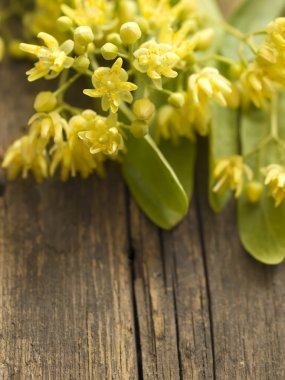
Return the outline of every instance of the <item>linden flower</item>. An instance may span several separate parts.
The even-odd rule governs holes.
[[[111,115],[107,118],[102,117],[97,115],[88,129],[84,131],[78,133],[79,138],[86,143],[90,150],[90,154],[95,154],[102,153],[106,155],[114,156],[115,155],[124,148],[124,144],[123,139],[117,127],[117,118],[115,115]]]
[[[49,32],[53,33],[55,30],[54,26],[58,17],[59,17],[61,12],[60,6],[65,0],[33,0],[33,10],[27,12],[26,9],[23,15],[24,21],[24,25],[26,30],[30,31],[31,35],[35,36],[41,31]]]
[[[169,25],[176,20],[182,19],[192,14],[195,7],[195,0],[180,0],[177,4],[173,6],[170,1],[166,0],[138,0],[139,8],[142,15],[145,19],[149,22],[151,29],[160,30],[161,26]],[[159,15],[159,17],[156,16]]]
[[[78,133],[87,129],[91,128],[98,114],[91,110],[85,110],[82,114],[73,116],[65,127],[66,141],[57,141],[50,151],[52,158],[50,170],[52,176],[60,166],[60,177],[62,181],[66,181],[70,175],[74,177],[78,172],[82,178],[87,178],[93,171],[97,171],[100,175],[104,175],[104,168],[103,163],[106,157],[102,154],[92,155],[87,145],[78,137]]]
[[[96,89],[86,89],[83,91],[85,95],[92,97],[98,98],[102,98],[102,109],[107,112],[110,108],[113,113],[118,112],[119,104],[122,101],[130,103],[134,100],[130,92],[136,90],[137,86],[131,82],[127,82],[128,78],[127,72],[122,68],[123,60],[120,58],[118,58],[111,68],[105,67],[101,67],[96,70],[93,75],[92,80],[93,85]]]
[[[285,87],[285,74],[284,69],[285,55],[283,51],[284,49],[280,50],[272,41],[267,41],[261,48],[258,53],[256,60],[258,65],[263,72],[264,77],[267,77],[269,81],[276,82],[276,85],[280,84]]]
[[[149,23],[152,29],[158,29],[166,23],[171,23],[175,16],[174,12],[171,9],[170,2],[163,0],[138,0],[139,6],[140,11],[142,15]],[[159,17],[156,16],[159,15]]]
[[[46,33],[42,32],[38,34],[38,38],[42,39],[46,46],[40,46],[22,43],[20,45],[21,50],[34,55],[38,57],[39,61],[35,63],[35,67],[30,70],[26,73],[29,81],[34,81],[43,77],[47,79],[51,79],[56,77],[61,72],[65,69],[71,67],[74,61],[74,59],[68,56],[72,51],[74,46],[74,42],[70,40],[65,41],[61,46],[58,42],[54,37]]]
[[[279,165],[275,164],[273,164],[261,170],[263,171],[262,172],[265,176],[265,185],[269,185],[270,195],[274,198],[275,202],[275,207],[279,206],[284,199],[285,197],[285,169]]]
[[[13,180],[17,178],[20,173],[22,173],[22,178],[26,178],[31,171],[34,177],[35,177],[36,181],[40,182],[48,176],[48,169],[47,156],[45,150],[38,148],[37,141],[33,141],[29,136],[25,136],[17,140],[16,140],[6,153],[2,165],[3,168],[7,169],[8,173],[8,179]]]
[[[74,0],[74,9],[65,4],[61,5],[62,12],[74,22],[78,26],[88,26],[92,28],[95,36],[95,39],[99,40],[103,38],[104,31],[111,30],[117,23],[117,19],[113,15],[114,2],[103,0]]]
[[[217,69],[208,67],[196,74],[192,74],[189,78],[188,83],[188,91],[186,99],[188,109],[192,111],[189,112],[188,118],[191,124],[195,125],[198,133],[204,136],[208,133],[208,125],[211,117],[210,106],[210,101],[213,100],[223,107],[230,106],[234,108],[237,106],[238,102],[237,92],[229,81],[221,75]]]
[[[141,45],[139,49],[134,52],[135,59],[133,63],[135,68],[142,73],[146,73],[153,81],[155,85],[161,86],[161,77],[173,78],[177,77],[178,73],[172,69],[176,66],[176,65],[180,59],[178,55],[173,52],[173,48],[170,44],[157,43],[154,39]]]
[[[64,3],[61,8],[64,14],[74,21],[78,26],[91,26],[95,24],[103,24],[105,20],[104,14],[106,5],[106,1],[98,0],[87,0],[83,1],[79,0],[74,0],[74,8],[69,7]]]
[[[229,189],[233,190],[235,193],[235,197],[238,198],[243,190],[244,182],[244,176],[246,176],[248,180],[252,180],[253,175],[251,170],[243,161],[243,157],[236,155],[218,161],[215,167],[213,175],[216,183],[212,191],[222,193]]]
[[[241,89],[243,96],[244,103],[247,105],[251,100],[257,108],[265,108],[267,105],[267,101],[271,99],[274,95],[276,93],[276,89],[273,83],[269,78],[266,73],[257,63],[253,62],[248,66],[242,74],[240,78]]]
[[[178,66],[182,68],[186,65],[185,59],[189,58],[193,59],[193,54],[195,50],[206,50],[212,41],[214,33],[213,29],[208,28],[200,31],[196,33],[190,38],[189,37],[190,33],[193,32],[193,22],[186,20],[188,21],[183,22],[178,30],[175,30],[167,25],[161,29],[159,37],[159,42],[168,44],[172,46],[174,53],[181,57]]]
[[[196,106],[203,104],[209,100],[213,99],[219,104],[225,108],[228,104],[228,99],[233,93],[233,89],[231,83],[225,78],[220,74],[218,70],[214,68],[206,67],[200,73],[194,74],[189,77],[188,86],[189,91],[192,96],[193,102]]]
[[[103,168],[104,157],[99,155],[94,156],[90,154],[88,147],[80,140],[78,139],[69,139],[66,141],[62,141],[54,145],[50,152],[52,159],[50,167],[50,174],[54,175],[58,168],[60,167],[60,177],[62,181],[67,181],[70,175],[74,177],[79,173],[82,178],[86,178],[94,171],[96,171],[103,176],[104,172],[104,166]]]
[[[281,51],[284,51],[285,45],[285,19],[284,17],[280,17],[273,21],[274,22],[269,23],[266,29],[266,32],[271,41],[275,44],[277,49]]]
[[[47,141],[51,138],[54,138],[55,142],[60,142],[63,138],[63,131],[67,124],[66,120],[61,117],[59,113],[55,112],[47,113],[37,113],[29,120],[29,124],[31,127],[30,133],[32,138],[37,138],[39,137],[45,141]]]
[[[167,140],[171,139],[176,145],[179,142],[180,138],[185,137],[193,141],[195,140],[195,136],[194,129],[188,121],[189,109],[185,103],[184,107],[180,109],[175,108],[170,105],[165,105],[159,109],[158,116],[158,127],[156,131],[156,137],[158,141],[162,138]]]

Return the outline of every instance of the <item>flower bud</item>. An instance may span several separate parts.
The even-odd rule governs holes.
[[[148,134],[149,128],[149,124],[144,121],[137,120],[133,122],[130,127],[130,131],[135,138],[142,138],[146,135]]]
[[[73,67],[77,70],[81,72],[82,72],[86,71],[89,67],[90,65],[90,61],[86,56],[82,55],[78,57],[77,57],[74,62]]]
[[[134,1],[130,0],[121,0],[119,3],[119,15],[121,23],[125,23],[126,22],[134,19],[137,13],[137,5]]]
[[[140,16],[136,18],[136,21],[140,28],[142,33],[145,34],[147,34],[149,32],[150,28],[149,21],[145,18]]]
[[[245,193],[248,199],[251,203],[255,203],[259,201],[262,195],[263,191],[263,186],[261,183],[254,181],[250,182],[245,186]]]
[[[124,44],[129,45],[133,44],[138,40],[140,39],[142,34],[139,25],[135,22],[127,22],[121,26],[120,32],[120,36]]]
[[[101,47],[101,51],[102,55],[105,60],[113,60],[117,57],[118,53],[118,47],[115,45],[111,43],[106,43]]]
[[[144,121],[150,119],[153,114],[155,111],[155,107],[153,103],[148,99],[147,98],[143,98],[135,101],[133,107],[133,111],[138,120]]]
[[[235,80],[239,79],[242,73],[243,69],[242,65],[239,63],[235,63],[231,65],[230,64],[229,71],[229,75],[231,79]]]
[[[62,16],[57,19],[57,25],[59,30],[63,32],[70,30],[73,24],[71,19],[70,18],[66,16]]]
[[[208,49],[213,40],[214,35],[214,31],[212,28],[208,28],[197,33],[197,43],[196,48],[203,51]]]
[[[49,91],[44,91],[46,92],[40,92],[36,97],[34,104],[34,109],[38,112],[49,112],[53,110],[56,107],[57,103],[57,99],[54,93],[53,93]]]
[[[84,47],[86,46],[94,40],[94,36],[93,32],[91,28],[87,26],[79,26],[81,27],[77,27],[74,32],[74,38],[75,44],[80,46],[80,45]]]
[[[94,119],[96,116],[97,115],[96,112],[90,109],[87,109],[82,112],[82,116],[87,120],[89,121],[94,120]]]
[[[96,47],[94,43],[89,43],[87,47],[87,53],[90,54],[94,54],[96,49]]]
[[[176,108],[182,108],[184,106],[185,102],[185,95],[182,93],[174,93],[169,96],[168,101],[169,104]]]
[[[122,42],[120,35],[117,33],[110,33],[107,37],[107,41],[117,46],[119,46],[123,43]]]

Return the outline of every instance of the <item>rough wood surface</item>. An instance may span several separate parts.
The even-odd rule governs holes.
[[[234,204],[221,215],[214,215],[208,208],[202,185],[196,191],[196,198],[186,219],[171,232],[163,232],[156,228],[143,216],[129,196],[121,180],[118,168],[112,166],[105,182],[95,178],[86,181],[74,180],[66,184],[50,181],[39,187],[32,182],[0,183],[0,380],[23,379],[126,380],[131,379],[216,380],[285,380],[285,287],[284,264],[277,267],[266,267],[252,260],[241,247],[236,233]],[[38,85],[27,85],[24,74],[25,64],[6,63],[0,67],[0,147],[4,150],[14,138],[20,135],[32,110],[33,97]]]
[[[144,379],[212,379],[213,368],[206,285],[204,267],[195,209],[193,209],[183,223],[171,232],[161,232],[150,223],[138,210],[132,200],[131,215],[131,239],[133,252],[135,297],[140,345],[141,367]]]
[[[256,262],[245,253],[239,242],[235,226],[234,207],[228,208],[222,216],[216,216],[204,206],[203,213],[203,233],[208,271],[209,290],[209,300],[211,307],[212,323],[213,351],[215,362],[216,379],[255,379],[280,380],[285,379],[285,361],[280,358],[285,358],[285,287],[284,264],[277,267],[265,266]]]
[[[32,182],[18,182],[9,184],[0,200],[0,336],[0,379],[137,379],[137,360],[133,310],[131,272],[129,262],[129,241],[128,236],[125,192],[118,171],[112,169],[107,181],[92,179],[85,181],[75,180],[65,184],[50,182],[38,187]],[[15,64],[2,66],[0,75],[1,91],[0,111],[1,119],[1,142],[5,147],[19,131],[19,126],[24,125],[27,115],[31,111],[32,95],[27,91],[23,79],[24,67]],[[14,96],[16,87],[20,93],[19,99]]]

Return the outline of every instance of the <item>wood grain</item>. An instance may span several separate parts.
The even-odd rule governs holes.
[[[205,260],[205,270],[207,281],[208,296],[215,378],[221,380],[235,379],[240,380],[270,380],[274,379],[283,380],[285,376],[285,363],[279,359],[285,357],[285,308],[284,304],[285,294],[285,279],[284,275],[285,263],[274,267],[267,266],[257,262],[244,251],[239,240],[236,219],[236,209],[234,201],[229,204],[222,214],[216,214],[208,207],[206,186],[207,170],[207,165],[201,152],[198,161],[198,173],[204,173],[197,182],[196,205],[199,217],[199,222]],[[202,151],[208,149],[204,141],[201,147]]]
[[[16,182],[8,185],[0,205],[0,291],[1,296],[0,329],[0,379],[137,379],[137,364],[132,302],[131,272],[129,266],[125,192],[117,170],[111,170],[107,180],[91,179],[86,181],[74,180],[66,184],[50,182],[38,187],[32,182]],[[1,133],[4,146],[19,132],[18,126],[24,125],[27,114],[31,111],[32,95],[22,85],[23,67],[13,65],[9,70],[7,65],[1,68],[1,107],[0,111],[2,122]],[[16,87],[21,95],[18,100],[15,95]]]
[[[280,380],[285,378],[285,362],[280,358],[285,358],[285,289],[284,264],[277,267],[270,267],[258,263],[247,255],[242,248],[238,239],[235,218],[235,208],[232,204],[222,215],[214,215],[202,201],[201,206],[203,210],[203,234],[206,252],[212,321],[212,330],[214,346],[215,370],[217,379],[266,380],[276,379]]]
[[[171,232],[161,232],[150,223],[138,210],[133,201],[131,201],[131,232],[134,266],[135,297],[139,328],[142,374],[144,379],[211,379],[213,372],[212,354],[204,267],[199,238],[196,214],[194,208],[183,223]]]

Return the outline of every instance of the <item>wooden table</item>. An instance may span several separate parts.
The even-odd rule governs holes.
[[[39,187],[33,181],[0,184],[0,379],[50,379],[99,380],[168,379],[285,380],[285,266],[267,267],[254,261],[242,249],[236,231],[235,208],[232,203],[222,215],[214,215],[206,204],[205,192],[199,183],[189,214],[183,222],[171,232],[164,232],[153,226],[140,212],[126,190],[117,167],[111,167],[107,179],[72,180],[65,185],[51,180]],[[22,133],[27,119],[32,113],[32,101],[39,84],[27,85],[24,73],[26,64],[6,62],[0,68],[0,86],[1,146],[5,149],[11,141]]]

